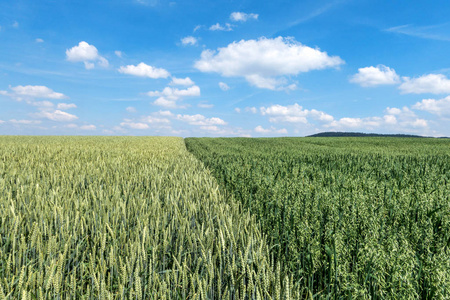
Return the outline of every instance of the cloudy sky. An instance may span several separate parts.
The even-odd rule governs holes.
[[[339,131],[417,134],[431,136],[450,136],[450,3],[446,0],[423,1],[335,0],[272,1],[234,0],[203,1],[127,0],[53,1],[9,0],[0,2],[0,134],[115,135],[236,136],[303,136],[324,131]]]

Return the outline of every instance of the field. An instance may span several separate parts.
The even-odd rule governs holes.
[[[193,153],[210,169],[224,191],[237,200],[254,215],[268,237],[271,253],[293,278],[293,287],[301,292],[302,297],[376,299],[449,299],[450,295],[450,146],[449,140],[429,139],[368,138],[298,138],[256,139],[236,138],[232,139],[188,138],[186,142],[187,148]]]
[[[281,278],[281,272],[269,255],[268,247],[253,217],[236,203],[225,199],[212,175],[187,151],[182,138],[90,137],[0,137],[0,299],[241,299],[246,295],[250,297],[284,297],[289,289],[284,287],[289,278]]]
[[[388,299],[450,299],[450,141],[435,139],[355,138],[283,138],[277,139],[141,137],[27,137],[2,136],[0,140],[0,299],[320,299],[325,298]]]

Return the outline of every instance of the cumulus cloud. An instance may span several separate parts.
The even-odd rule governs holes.
[[[430,74],[415,78],[403,77],[403,83],[399,87],[400,91],[404,94],[409,93],[419,94],[424,93],[430,93],[437,94],[450,93],[450,81],[445,75],[441,74]]]
[[[35,42],[39,43],[43,43],[44,41],[44,40],[40,38],[36,38],[35,41]]]
[[[230,14],[230,19],[233,21],[245,22],[252,19],[257,20],[259,15],[257,14],[251,13],[249,14],[241,12],[234,12]]]
[[[148,129],[149,127],[149,125],[145,123],[135,122],[130,121],[132,120],[125,120],[124,122],[120,123],[120,126],[129,128],[134,129]]]
[[[94,68],[96,62],[99,66],[104,67],[108,67],[109,63],[105,58],[99,55],[97,48],[93,45],[91,45],[84,41],[81,41],[78,45],[66,50],[66,60],[73,62],[83,62],[86,69],[90,69]]]
[[[77,115],[70,114],[66,112],[60,110],[56,110],[54,111],[42,111],[35,114],[33,114],[37,117],[41,118],[45,118],[53,121],[64,122],[72,121],[78,119]]]
[[[405,132],[412,131],[416,129],[426,129],[429,123],[425,120],[417,117],[417,116],[413,111],[406,107],[401,108],[392,108],[388,107],[385,111],[385,115],[381,117],[377,116],[372,117],[358,118],[345,117],[338,120],[334,120],[330,123],[323,126],[326,128],[332,128],[338,130],[346,130],[350,129],[355,130],[374,130],[378,129],[398,132],[399,131]]]
[[[198,41],[198,39],[192,36],[188,36],[181,39],[182,46],[183,45],[189,45],[193,46],[197,45]]]
[[[181,100],[185,97],[189,97],[200,96],[200,88],[195,85],[185,89],[180,89],[168,87],[164,88],[163,91],[151,91],[147,93],[148,96],[153,97],[160,97],[154,101],[153,104],[164,107],[169,108],[184,108],[176,103]]]
[[[54,104],[52,102],[48,101],[29,101],[28,104],[38,107],[40,109],[44,109],[53,108],[54,106]]]
[[[60,103],[58,104],[57,105],[57,109],[61,110],[65,110],[75,108],[77,108],[76,104],[72,103]]]
[[[202,52],[200,60],[195,62],[195,67],[202,72],[215,72],[227,77],[243,77],[251,84],[257,87],[275,90],[285,83],[285,79],[276,77],[282,76],[297,75],[300,73],[328,68],[335,68],[344,63],[342,59],[337,56],[330,56],[325,52],[301,44],[290,38],[279,37],[271,39],[263,37],[257,40],[242,40],[238,42],[233,42],[226,47],[220,48],[216,51],[206,50]]]
[[[383,65],[379,65],[375,67],[372,66],[358,69],[358,73],[351,77],[350,82],[359,84],[364,87],[369,87],[381,85],[389,85],[396,84],[400,83],[400,77],[396,74],[395,70]]]
[[[127,112],[132,113],[136,113],[137,111],[135,107],[130,107],[132,106],[126,108],[126,110]]]
[[[210,26],[209,29],[211,31],[232,31],[232,25],[228,23],[225,24],[225,26],[223,26],[219,23],[216,23],[216,24]]]
[[[170,123],[170,120],[166,118],[164,118],[158,117],[158,114],[154,114],[156,115],[152,115],[144,117],[143,120],[144,121],[147,123],[154,124],[161,124],[165,123],[166,124]]]
[[[181,97],[190,96],[200,96],[200,89],[198,86],[194,85],[195,86],[189,87],[190,88],[180,90],[176,88],[167,87],[162,90],[164,91],[151,91],[147,93],[147,95],[153,97],[157,96],[161,96],[165,97],[169,99],[177,100]]]
[[[402,110],[398,108],[392,107],[394,108],[388,107],[387,107],[385,111],[387,114],[392,115],[400,115],[402,112]]]
[[[170,85],[177,85],[186,86],[190,86],[196,84],[188,77],[184,78],[180,78],[172,77],[172,81],[171,81]]]
[[[236,113],[241,113],[241,109],[237,107],[234,109]]]
[[[22,99],[31,100],[36,98],[59,99],[69,98],[61,93],[56,92],[49,88],[45,86],[30,86],[32,85],[22,86],[20,85],[15,87],[9,87],[12,92],[4,91],[0,91],[0,94],[4,95],[9,96],[19,101],[24,100]]]
[[[199,114],[191,115],[185,115],[177,114],[176,119],[189,124],[189,125],[204,126],[205,126],[226,125],[227,123],[223,120],[219,118],[216,117],[208,118],[203,115]]]
[[[417,110],[426,111],[426,112],[440,116],[450,116],[450,96],[438,100],[432,99],[424,99],[420,102],[418,102],[412,106],[412,108]]]
[[[30,125],[39,124],[42,122],[38,120],[20,120],[12,119],[8,121],[11,122],[9,123],[15,124]]]
[[[283,128],[284,129],[277,129],[274,127],[273,126],[267,129],[264,128],[260,125],[254,129],[255,132],[265,134],[274,134],[272,133],[281,134],[286,134],[288,133],[287,129]]]
[[[256,114],[258,111],[259,110],[255,107],[246,107],[245,110],[247,112],[252,112],[250,113]]]
[[[85,130],[95,130],[96,128],[96,126],[94,125],[84,125],[80,126],[80,129]]]
[[[220,131],[220,128],[216,126],[200,126],[200,129],[207,131],[216,132]]]
[[[230,89],[230,88],[227,84],[223,82],[219,82],[219,86],[222,91],[226,91]]]
[[[334,120],[332,116],[324,112],[313,109],[311,110],[305,109],[301,106],[296,103],[293,105],[283,106],[278,104],[267,107],[260,107],[261,114],[269,117],[269,121],[275,123],[281,122],[294,123],[299,123],[308,124],[308,118],[323,122],[330,122]]]
[[[154,79],[162,78],[166,78],[170,76],[170,73],[166,70],[161,68],[157,68],[146,64],[142,62],[135,66],[133,65],[122,66],[117,70],[121,73],[137,76],[142,77],[148,77]]]
[[[168,117],[172,117],[175,115],[170,111],[168,110],[164,111],[161,110],[155,114],[158,114],[156,115]]]

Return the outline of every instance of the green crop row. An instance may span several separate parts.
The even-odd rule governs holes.
[[[302,295],[314,295],[319,298],[394,299],[449,299],[450,295],[450,146],[449,140],[429,139],[368,138],[284,138],[262,139],[232,138],[190,138],[185,140],[187,148],[209,168],[223,190],[242,203],[256,218],[259,225],[267,235],[271,253],[281,264],[285,265],[293,278],[293,286],[302,291]]]
[[[199,161],[187,151],[182,138],[93,137],[0,137],[0,299],[253,299],[285,299],[301,297],[293,292],[292,276],[287,276],[281,263],[270,257],[267,243],[254,218],[231,198],[225,198],[215,180]]]

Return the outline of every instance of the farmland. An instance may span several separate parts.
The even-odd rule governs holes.
[[[266,240],[252,216],[237,203],[225,198],[211,174],[186,148],[182,138],[148,137],[6,137],[0,137],[0,299],[241,299],[245,297],[273,299],[288,297],[292,280],[270,256]]]
[[[138,137],[33,137],[2,136],[0,140],[0,299],[209,299],[402,298],[445,299],[450,297],[450,144],[448,140],[379,138],[279,138],[275,139],[213,138]]]
[[[188,150],[195,154],[212,172],[224,192],[238,201],[255,216],[263,231],[267,235],[271,253],[293,278],[293,287],[301,292],[302,297],[314,295],[319,298],[334,297],[366,299],[449,299],[450,292],[450,141],[435,139],[379,138],[290,138],[258,139],[236,138],[188,138],[186,142]]]

